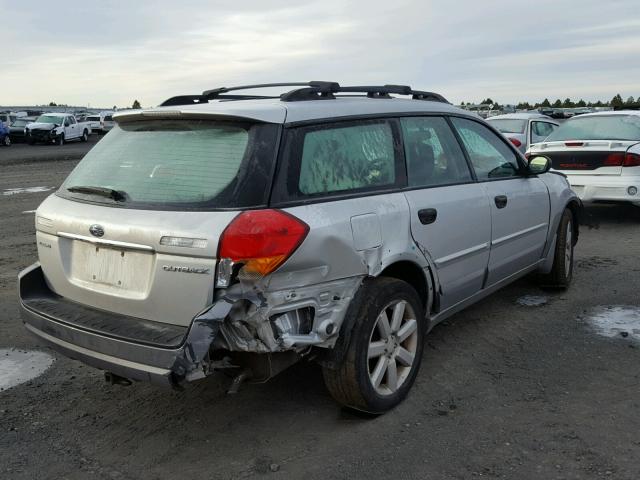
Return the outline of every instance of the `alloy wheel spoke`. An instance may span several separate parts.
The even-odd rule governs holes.
[[[392,357],[388,362],[386,379],[387,383],[387,387],[393,392],[397,390],[398,386],[398,378],[396,360]]]
[[[371,374],[371,380],[374,387],[377,388],[379,387],[381,382],[384,377],[387,370],[387,367],[389,363],[389,359],[385,356],[379,358],[374,370]]]
[[[397,332],[400,327],[401,322],[403,318],[405,310],[406,302],[401,301],[395,304],[393,309],[392,320],[390,328],[393,333]]]
[[[397,333],[398,341],[401,343],[407,339],[411,335],[416,331],[417,327],[417,323],[415,319],[409,319],[402,327]]]
[[[368,354],[368,358],[370,359],[379,357],[384,354],[386,345],[386,341],[380,340],[382,341],[374,341],[369,344]]]
[[[397,360],[399,361],[402,366],[409,367],[413,364],[414,354],[410,352],[406,349],[400,346],[397,351],[396,356]]]
[[[387,339],[391,333],[391,330],[389,320],[386,311],[384,311],[378,316],[377,323],[378,330],[382,339]]]

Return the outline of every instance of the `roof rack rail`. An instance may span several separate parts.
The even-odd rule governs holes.
[[[311,100],[328,100],[336,98],[335,93],[363,94],[370,98],[392,98],[390,94],[411,95],[413,99],[449,103],[445,98],[437,93],[413,90],[410,86],[402,85],[362,86],[341,86],[338,82],[322,81],[305,82],[270,83],[229,87],[220,87],[204,91],[201,95],[183,95],[172,97],[165,101],[159,106],[170,106],[206,103],[210,100],[232,100],[278,98],[282,101],[289,102]],[[239,94],[227,94],[234,91],[264,88],[271,88],[274,87],[300,87],[278,96],[245,95]]]

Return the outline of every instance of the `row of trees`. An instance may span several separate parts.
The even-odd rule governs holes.
[[[521,102],[516,105],[516,109],[534,109],[543,107],[558,108],[594,107],[613,107],[636,106],[640,101],[640,96],[636,99],[632,96],[630,96],[624,101],[620,94],[616,94],[609,102],[603,102],[599,100],[595,102],[586,102],[582,99],[575,102],[569,98],[567,98],[563,101],[559,99],[552,103],[547,97],[541,102],[531,104],[528,102]],[[500,105],[492,100],[490,97],[481,102],[481,104],[493,104],[496,109],[500,108]],[[460,104],[465,106],[465,101]]]
[[[133,103],[131,108],[134,109],[140,109],[142,108],[140,103],[136,98]],[[47,105],[50,107],[54,107],[58,106],[62,107],[66,107],[69,105],[63,104],[56,104],[58,103],[52,101]],[[114,111],[118,109],[115,105],[113,108]]]

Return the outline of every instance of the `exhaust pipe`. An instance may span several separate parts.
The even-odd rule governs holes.
[[[129,379],[110,372],[105,372],[104,374],[106,382],[112,385],[130,386],[133,382]]]

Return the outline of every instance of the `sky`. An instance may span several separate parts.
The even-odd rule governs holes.
[[[406,84],[418,89],[438,92],[452,102],[478,102],[487,97],[501,103],[563,99],[609,100],[619,92],[623,98],[640,96],[640,11],[637,0],[538,0],[534,2],[491,0],[296,1],[264,0],[175,0],[81,1],[65,2],[0,0],[1,19],[0,40],[5,47],[0,56],[0,105],[30,105],[54,102],[75,105],[127,107],[136,99],[147,108],[177,94],[195,94],[214,87],[267,82],[329,80],[347,84]]]

